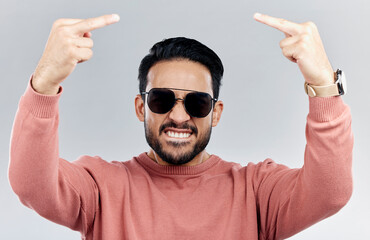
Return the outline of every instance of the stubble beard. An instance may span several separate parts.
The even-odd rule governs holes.
[[[144,124],[146,140],[149,145],[163,161],[173,165],[182,165],[187,163],[194,159],[197,155],[205,149],[209,142],[212,130],[211,125],[202,137],[201,135],[198,141],[197,141],[192,149],[186,152],[179,154],[173,154],[173,152],[184,151],[180,148],[183,148],[190,144],[189,142],[175,142],[169,141],[166,143],[179,151],[165,151],[162,145],[155,136],[152,129],[150,129],[147,125],[145,120]],[[163,130],[160,130],[158,135],[165,134]],[[160,128],[163,129],[163,127]]]

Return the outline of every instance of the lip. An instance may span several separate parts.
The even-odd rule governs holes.
[[[163,132],[166,133],[169,131],[175,132],[178,133],[188,133],[192,134],[193,132],[192,130],[188,129],[181,129],[175,128],[169,127],[171,128],[165,128]]]

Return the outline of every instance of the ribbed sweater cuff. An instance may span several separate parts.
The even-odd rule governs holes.
[[[333,97],[309,97],[309,116],[310,118],[319,122],[327,122],[332,120],[340,116],[343,112],[345,108],[345,105],[340,96],[337,96]]]
[[[32,86],[31,84],[32,78],[32,76],[31,76],[26,90],[22,98],[23,103],[29,110],[34,116],[41,118],[51,118],[55,116],[58,112],[58,107],[59,99],[64,88],[60,87],[60,88],[57,95],[47,95],[41,94],[35,91]]]

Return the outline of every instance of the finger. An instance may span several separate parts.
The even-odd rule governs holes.
[[[99,17],[87,19],[84,20],[75,24],[74,23],[74,28],[77,33],[83,34],[102,27],[115,23],[119,21],[119,16],[116,14],[112,14],[110,15],[104,15]]]
[[[296,43],[300,40],[300,35],[298,35],[294,36],[288,37],[280,41],[280,48],[281,48],[288,47],[286,46],[292,45]]]
[[[296,45],[292,45],[282,48],[282,51],[283,55],[291,61],[295,63],[297,63],[298,57],[296,55],[297,49]]]
[[[295,35],[300,32],[301,26],[298,24],[284,19],[272,17],[270,16],[258,13],[255,13],[253,18],[259,22],[263,23],[285,33],[285,34],[294,35]]]
[[[75,51],[75,60],[76,58],[78,63],[79,63],[89,60],[93,55],[93,51],[89,48],[77,48]]]
[[[77,23],[83,21],[83,19],[59,19],[54,22],[54,26],[58,27],[61,26],[72,25]]]
[[[93,40],[89,38],[85,38],[86,37],[82,38],[78,38],[72,39],[72,41],[75,45],[76,47],[83,48],[92,48],[93,46]]]

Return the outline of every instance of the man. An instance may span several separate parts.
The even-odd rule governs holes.
[[[151,150],[125,162],[107,162],[98,157],[83,156],[72,163],[58,157],[58,101],[62,92],[60,85],[80,62],[86,61],[92,57],[90,31],[119,21],[118,15],[108,15],[91,19],[60,19],[54,24],[44,53],[20,102],[12,133],[9,175],[11,186],[22,202],[46,218],[80,232],[84,239],[284,239],[335,213],[346,204],[352,193],[351,165],[353,140],[349,108],[343,102],[340,96],[344,90],[342,82],[344,76],[339,69],[335,74],[326,55],[316,27],[313,23],[299,24],[256,13],[255,19],[283,32],[287,36],[280,43],[283,53],[289,60],[297,63],[305,79],[305,86],[310,102],[306,131],[307,142],[303,167],[299,169],[290,169],[269,159],[257,164],[251,163],[244,167],[207,153],[205,149],[210,137],[212,128],[218,124],[223,110],[223,103],[217,99],[223,71],[222,62],[211,49],[194,40],[183,38],[168,39],[154,45],[149,54],[142,60],[139,70],[140,92],[135,99],[135,108],[138,119],[144,123],[146,138]]]

